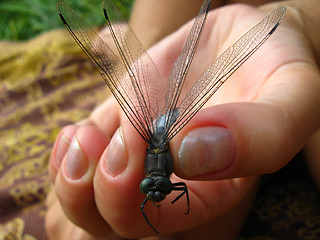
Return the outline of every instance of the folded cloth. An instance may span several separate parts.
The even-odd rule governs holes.
[[[107,87],[94,67],[74,41],[66,30],[56,30],[44,34],[26,42],[0,42],[0,239],[47,239],[44,226],[45,209],[45,199],[50,187],[47,168],[51,148],[58,133],[63,126],[80,120],[88,116],[94,107],[108,96]]]

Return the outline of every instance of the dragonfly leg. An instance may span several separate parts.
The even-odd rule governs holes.
[[[148,200],[148,198],[145,198],[141,205],[141,210],[145,220],[150,227],[157,233],[158,233],[160,232],[156,230],[150,222],[147,217],[144,211],[144,208]],[[153,204],[155,205],[154,201]],[[156,206],[158,207],[157,204]]]
[[[159,207],[162,205],[160,204],[158,204],[152,201],[150,202],[152,202],[154,206]]]
[[[187,206],[188,208],[186,214],[185,212],[186,216],[188,214],[190,209],[189,200],[189,196],[188,189],[185,183],[184,182],[181,182],[177,183],[172,183],[173,187],[172,191],[182,191],[182,193],[175,198],[171,203],[173,204],[174,203],[178,200],[185,194],[186,194],[187,202]]]

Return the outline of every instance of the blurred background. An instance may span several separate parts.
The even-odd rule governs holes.
[[[58,28],[64,28],[64,27],[58,16],[56,8],[56,0],[0,0],[0,40],[9,40],[20,41],[29,39],[43,32]],[[103,0],[66,0],[65,2],[84,18],[91,26],[100,26],[104,25],[105,21],[102,10],[102,6]],[[128,19],[132,5],[133,0],[112,0],[119,10],[124,18]]]

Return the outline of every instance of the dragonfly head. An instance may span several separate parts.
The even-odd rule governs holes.
[[[160,176],[161,177],[157,177],[151,178],[153,177],[147,177],[142,180],[140,184],[140,191],[144,194],[145,194],[148,199],[153,202],[159,202],[165,199],[166,195],[170,194],[173,189],[173,186],[171,182],[168,178]]]

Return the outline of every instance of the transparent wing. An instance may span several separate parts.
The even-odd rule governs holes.
[[[165,86],[155,65],[152,60],[144,49],[134,33],[131,29],[128,24],[124,24],[124,21],[117,9],[110,0],[104,0],[104,11],[111,34],[112,34],[119,52],[129,74],[135,76],[135,79],[132,78],[132,85],[136,85],[136,88],[133,88],[132,93],[137,98],[144,120],[145,118],[144,124],[150,131],[149,138],[154,135],[157,129],[155,123],[161,116],[165,114],[165,97],[167,94]]]
[[[220,56],[216,60],[213,66],[209,67],[194,84],[181,103],[175,110],[178,114],[175,121],[167,132],[166,139],[169,140],[177,134],[185,125],[201,108],[220,87],[256,50],[267,40],[276,29],[285,15],[286,9],[284,8],[279,8],[266,17],[238,40],[235,44],[230,47]]]
[[[104,5],[104,12],[110,33],[118,50],[120,57],[117,56],[111,49],[88,24],[69,7],[62,2],[57,2],[57,8],[61,19],[75,40],[93,63],[95,64],[112,93],[135,128],[148,143],[154,131],[154,126],[153,121],[165,113],[165,100],[166,90],[155,65],[150,58],[129,26],[125,22],[110,0],[105,0]]]
[[[169,126],[174,122],[177,116],[176,111],[172,111],[172,109],[176,109],[177,103],[188,72],[191,63],[197,47],[206,19],[209,9],[212,0],[204,0],[198,15],[195,19],[192,27],[188,35],[185,45],[176,61],[173,66],[173,69],[170,74],[167,86],[166,111],[165,128],[169,130]]]

